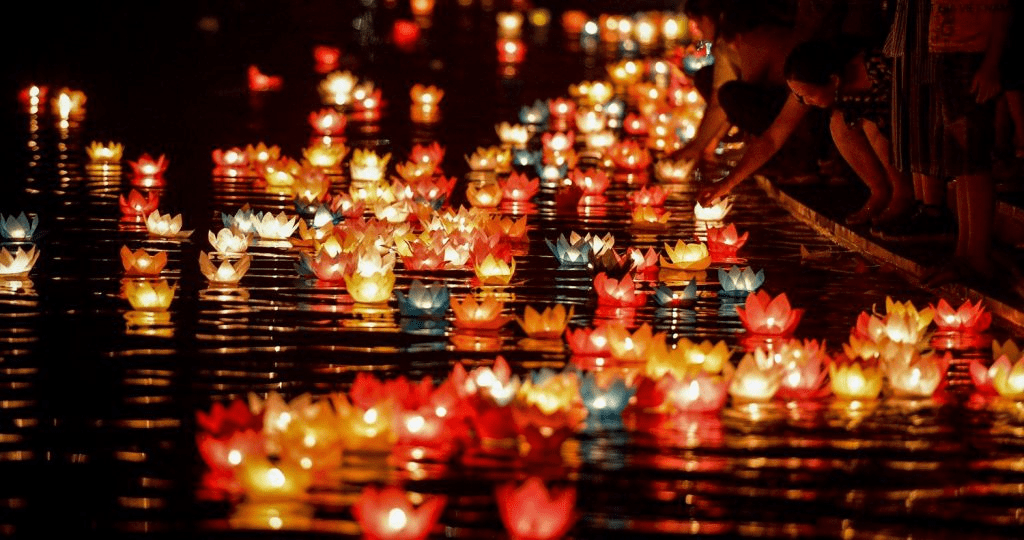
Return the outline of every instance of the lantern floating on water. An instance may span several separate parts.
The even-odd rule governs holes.
[[[200,250],[199,261],[200,270],[203,274],[210,282],[220,284],[233,284],[238,282],[248,271],[252,258],[248,255],[243,255],[236,260],[234,264],[225,258],[221,262],[220,266],[215,267],[212,262],[208,253]]]
[[[500,183],[502,190],[502,196],[503,200],[515,202],[522,202],[529,201],[538,192],[540,180],[537,178],[530,179],[525,174],[517,173],[512,173],[506,180]]]
[[[498,258],[491,254],[487,254],[485,258],[475,264],[474,269],[477,278],[482,285],[508,285],[515,271],[516,262],[514,258],[507,262]]]
[[[136,177],[144,179],[149,178],[153,179],[161,177],[167,168],[168,162],[165,156],[161,155],[155,160],[147,153],[143,153],[137,161],[128,161],[129,165],[131,166]]]
[[[36,233],[39,222],[39,218],[37,214],[27,214],[23,212],[16,216],[10,215],[5,217],[0,213],[0,237],[7,241],[16,242],[28,242],[32,241]]]
[[[522,317],[516,319],[523,331],[531,338],[546,339],[553,339],[561,337],[574,313],[573,306],[566,310],[565,306],[561,304],[547,307],[541,312],[528,305],[525,309]]]
[[[664,284],[660,284],[654,292],[655,299],[660,306],[670,307],[679,305],[684,302],[693,300],[697,298],[697,284],[696,279],[691,279],[683,290],[674,290]]]
[[[802,308],[792,309],[786,295],[782,293],[773,298],[767,292],[759,291],[748,295],[744,307],[736,306],[737,313],[746,330],[755,334],[775,336],[782,336],[791,334],[799,323],[804,312]]]
[[[569,178],[575,185],[581,189],[584,195],[600,195],[604,193],[610,184],[610,181],[606,173],[597,169],[587,169],[585,170],[575,169],[569,174]]]
[[[280,158],[280,147],[273,145],[268,147],[262,141],[255,145],[247,145],[245,150],[250,166],[257,170],[261,169],[265,164],[276,161]]]
[[[474,295],[468,294],[461,301],[456,298],[451,298],[451,306],[454,316],[454,323],[456,327],[468,329],[487,330],[500,328],[510,320],[508,316],[503,315],[504,303],[491,296],[484,296],[479,302]]]
[[[549,239],[545,239],[545,241],[558,261],[561,266],[570,267],[580,267],[585,266],[589,263],[592,244],[588,238],[577,236],[573,243],[562,233],[554,244]]]
[[[609,349],[614,359],[627,362],[646,362],[645,354],[651,347],[653,343],[664,342],[664,333],[654,333],[652,327],[647,323],[642,324],[633,334],[619,321],[607,323],[605,330]]]
[[[346,117],[333,108],[324,108],[317,111],[311,112],[308,118],[309,122],[316,134],[323,136],[333,136],[343,134],[346,126]]]
[[[386,168],[391,156],[390,152],[382,156],[371,150],[366,150],[358,148],[353,151],[350,166],[350,172],[351,180],[355,182],[380,182],[384,177]]]
[[[701,369],[687,369],[682,378],[667,376],[664,384],[666,388],[666,400],[675,411],[687,413],[716,412],[722,409],[728,397],[728,389],[731,383],[732,369],[730,363],[726,369],[720,374],[711,374]]]
[[[927,398],[932,396],[944,381],[951,357],[948,351],[941,355],[935,352],[922,354],[916,351],[911,351],[911,353],[898,361],[888,361],[883,364],[886,378],[889,388],[896,397]]]
[[[159,205],[159,196],[157,192],[153,191],[149,192],[148,196],[144,196],[136,190],[132,189],[127,198],[122,194],[119,199],[120,206],[122,213],[125,218],[133,218],[140,219],[145,217],[150,213],[157,209]]]
[[[735,258],[739,249],[744,245],[748,238],[750,232],[744,232],[743,235],[739,235],[734,224],[730,224],[725,227],[707,227],[707,248],[713,260],[719,262]]]
[[[252,456],[240,464],[238,469],[239,479],[242,484],[246,500],[251,502],[260,501],[266,502],[271,501],[293,502],[303,500],[312,482],[312,473],[308,470],[289,460],[280,460],[272,463],[269,458],[261,456]]]
[[[628,386],[622,377],[615,376],[608,380],[608,378],[592,372],[588,372],[581,378],[579,391],[581,399],[588,412],[587,421],[589,427],[600,427],[612,429],[621,428],[622,424],[622,412],[629,405],[630,399],[635,394],[635,389]]]
[[[5,247],[0,248],[0,278],[22,277],[28,275],[38,259],[40,253],[34,245],[27,251],[23,250],[22,247],[18,247],[13,253]]]
[[[651,163],[651,156],[648,150],[637,142],[629,140],[614,144],[607,150],[607,154],[610,158],[618,171],[625,172],[644,172]]]
[[[574,508],[576,499],[576,491],[574,487],[548,490],[543,481],[538,477],[532,476],[521,485],[510,483],[499,485],[496,489],[496,497],[502,521],[512,540],[552,540],[564,537],[575,524]]]
[[[275,216],[272,212],[261,212],[254,215],[253,225],[255,233],[262,239],[267,240],[284,240],[291,236],[298,227],[298,216],[289,216],[284,211]]]
[[[671,217],[671,212],[667,212],[663,208],[659,207],[645,205],[645,206],[635,206],[631,214],[632,224],[639,227],[666,227]]]
[[[609,354],[611,351],[607,334],[607,328],[604,324],[593,328],[580,328],[575,330],[569,329],[566,330],[566,340],[574,355],[585,356],[595,356]]]
[[[363,274],[358,272],[344,276],[347,291],[357,303],[384,303],[390,299],[395,282],[395,275],[391,270],[377,273]]]
[[[987,368],[976,360],[972,361],[970,369],[972,379],[978,391],[988,394],[997,394],[1004,398],[1019,401],[1024,400],[1024,356],[1017,350],[1015,354],[1001,354],[991,366]],[[1011,353],[1015,351],[1007,351]]]
[[[783,375],[781,385],[776,395],[781,398],[795,400],[816,398],[825,395],[829,390],[826,381],[828,374],[826,363],[829,359],[817,341],[809,340],[801,343],[798,339],[787,342],[775,353],[777,362],[783,371]]]
[[[94,141],[85,149],[90,159],[92,164],[101,165],[108,164],[115,164],[121,161],[123,153],[123,144],[119,143],[109,142],[105,145],[99,141]]]
[[[126,246],[122,246],[120,254],[126,276],[156,276],[160,274],[167,263],[168,257],[166,251],[159,251],[154,256],[142,249],[137,250],[133,252]]]
[[[526,52],[526,45],[520,39],[503,38],[499,38],[496,43],[498,58],[499,62],[505,64],[517,64],[523,62]]]
[[[79,118],[83,116],[85,111],[86,96],[83,91],[69,89],[65,87],[59,90],[51,102],[52,109],[55,115],[62,120],[66,121],[72,118]]]
[[[540,131],[546,130],[550,112],[547,103],[538,99],[531,105],[525,105],[521,107],[518,116],[521,123],[532,126]]]
[[[302,150],[303,157],[309,165],[330,172],[339,172],[339,167],[341,162],[348,153],[348,147],[341,143],[335,143],[327,144],[322,141],[318,142]]]
[[[748,353],[742,358],[733,374],[729,387],[729,392],[733,399],[739,402],[760,402],[767,401],[774,397],[781,385],[784,373],[781,364],[776,363],[763,349],[759,348],[752,353]]]
[[[727,197],[713,201],[707,206],[702,206],[699,202],[695,204],[694,213],[695,219],[699,221],[718,222],[723,220],[728,214],[732,207],[732,197]]]
[[[279,76],[272,76],[262,73],[256,65],[250,65],[247,70],[248,82],[249,88],[251,92],[267,92],[280,90],[283,84],[283,79]]]
[[[216,149],[211,152],[212,159],[217,168],[215,172],[219,172],[231,176],[238,175],[249,169],[249,155],[242,149],[237,147],[233,147],[228,149]]]
[[[711,257],[706,243],[687,243],[682,240],[678,240],[675,246],[665,243],[664,248],[668,256],[667,260],[663,255],[661,258],[661,268],[666,269],[693,272],[704,270],[708,268],[711,263]]]
[[[659,207],[664,206],[668,194],[664,189],[659,186],[654,186],[649,189],[645,186],[639,190],[629,193],[629,199],[632,204],[638,206],[646,206]]]
[[[598,298],[598,305],[625,307],[638,307],[646,304],[646,294],[636,290],[632,277],[628,274],[620,280],[612,279],[602,272],[594,278],[594,288]]]
[[[434,495],[425,497],[418,507],[414,507],[405,492],[398,487],[390,486],[379,489],[372,485],[367,485],[362,491],[352,508],[353,514],[367,540],[421,540],[427,537],[438,520],[447,501],[446,497]]]
[[[400,312],[403,316],[418,317],[439,317],[444,315],[450,307],[450,295],[448,287],[442,284],[425,284],[418,279],[413,281],[407,295],[398,290],[394,291],[398,301]]]
[[[530,133],[526,126],[521,124],[511,124],[507,122],[501,122],[495,126],[496,133],[502,144],[517,149],[521,149],[525,148],[530,138]]]
[[[880,368],[876,365],[855,361],[844,360],[831,363],[829,369],[832,393],[838,398],[846,400],[875,400],[879,395],[883,385],[883,374]]]
[[[974,304],[968,299],[958,308],[954,308],[944,299],[940,299],[937,304],[933,306],[934,312],[934,321],[939,331],[971,332],[978,333],[986,331],[989,327],[992,319],[991,314],[985,310],[980,299]]]
[[[221,255],[230,255],[242,253],[246,251],[252,238],[251,234],[238,232],[226,227],[220,230],[216,235],[210,230],[208,234],[209,241],[212,247]]]
[[[475,183],[471,183],[467,186],[466,195],[467,200],[475,207],[482,208],[496,208],[501,202],[503,193],[502,186],[496,182],[485,182],[480,184]]]
[[[735,265],[727,271],[720,268],[718,271],[718,277],[721,288],[721,293],[730,296],[745,296],[749,293],[757,290],[764,282],[765,278],[763,270],[759,270],[755,273],[750,267],[741,268]]]
[[[167,279],[153,281],[142,279],[132,279],[126,278],[123,282],[123,293],[131,305],[133,309],[140,311],[153,311],[162,312],[168,309],[173,300],[177,285],[170,285]]]

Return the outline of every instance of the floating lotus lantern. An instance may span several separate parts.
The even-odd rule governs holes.
[[[722,373],[730,361],[732,353],[729,347],[724,340],[713,342],[707,339],[697,343],[686,338],[682,338],[675,344],[674,354],[681,358],[686,366],[697,367],[708,373],[715,374]],[[650,368],[647,373],[651,373]]]
[[[443,316],[448,310],[450,306],[450,295],[448,287],[442,284],[432,284],[426,285],[419,280],[413,280],[407,295],[398,290],[394,291],[398,301],[400,312],[403,316],[418,317],[436,317]]]
[[[557,165],[553,163],[538,163],[536,166],[537,173],[544,185],[551,186],[555,184],[565,177],[568,170],[568,164],[564,163],[560,165]]]
[[[605,427],[613,429],[622,427],[622,412],[629,405],[630,399],[635,394],[635,389],[628,386],[621,377],[616,376],[608,380],[608,378],[591,372],[586,374],[581,380],[579,391],[580,397],[588,412],[587,421],[591,427]]]
[[[210,282],[218,284],[235,284],[245,275],[249,268],[251,261],[251,257],[247,255],[240,256],[233,265],[228,259],[222,259],[220,266],[215,267],[212,262],[208,253],[201,250],[199,258],[200,269],[203,274]]]
[[[636,290],[632,277],[628,274],[620,280],[611,279],[603,272],[594,277],[594,287],[598,297],[598,305],[625,307],[638,307],[646,304],[646,295]]]
[[[739,363],[732,377],[729,387],[729,393],[736,400],[742,402],[757,402],[770,400],[780,388],[784,372],[781,365],[773,361],[762,348],[758,348],[752,353],[747,353]]]
[[[128,161],[137,179],[157,179],[161,177],[166,170],[168,165],[168,161],[164,155],[160,155],[158,159],[154,159],[147,153],[143,153],[137,161]]]
[[[608,176],[602,171],[595,169],[588,169],[584,170],[574,169],[569,175],[569,179],[572,180],[573,184],[580,188],[584,195],[600,195],[604,193],[608,187],[610,183]]]
[[[885,341],[890,341],[900,344],[916,345],[924,343],[926,339],[925,329],[929,323],[930,317],[926,320],[918,318],[911,313],[891,312],[882,317],[875,316],[862,312],[858,317],[857,323],[853,331],[858,336],[872,340],[876,343],[881,344]]]
[[[633,113],[628,113],[623,123],[623,129],[627,134],[635,136],[646,136],[651,128],[650,122],[646,117]]]
[[[273,76],[265,74],[255,65],[249,65],[247,72],[249,89],[253,92],[267,92],[280,90],[283,84],[283,79],[279,76]]]
[[[585,266],[589,263],[592,246],[589,238],[576,235],[575,241],[572,242],[562,233],[554,244],[548,239],[544,240],[562,267],[578,267]]]
[[[995,393],[1005,398],[1017,401],[1024,400],[1024,355],[1017,354],[1012,356],[1003,354],[987,369],[975,360],[971,364],[971,374],[973,382],[980,392]]]
[[[34,245],[27,252],[19,246],[13,253],[5,247],[0,248],[0,278],[22,277],[28,275],[38,259],[40,253]]]
[[[351,179],[356,182],[378,182],[383,180],[388,161],[390,160],[391,154],[389,153],[382,156],[371,150],[366,150],[358,148],[353,151],[350,166],[350,171]]]
[[[496,133],[502,144],[517,149],[524,149],[530,138],[530,133],[527,127],[521,124],[511,124],[507,122],[501,122],[495,126]]]
[[[728,214],[732,207],[732,197],[717,199],[705,207],[698,202],[695,206],[694,211],[695,219],[699,221],[718,222],[723,220]]]
[[[974,304],[968,299],[958,308],[954,308],[944,299],[940,299],[937,304],[933,306],[934,312],[934,321],[939,331],[971,332],[978,333],[986,331],[991,323],[992,317],[984,308],[980,299]]]
[[[545,151],[555,155],[571,151],[575,141],[575,137],[572,131],[566,132],[545,132],[542,136],[542,143]]]
[[[211,230],[208,234],[209,242],[219,255],[226,255],[239,254],[245,252],[248,248],[252,235],[234,231],[230,228],[225,227],[215,235]]]
[[[426,496],[418,507],[414,507],[407,496],[405,491],[395,486],[389,486],[381,489],[369,484],[362,491],[352,508],[353,514],[367,540],[422,540],[428,536],[441,515],[447,500],[444,496]]]
[[[638,82],[644,76],[641,63],[633,59],[626,59],[606,67],[610,78],[617,86],[624,88]]]
[[[763,284],[765,279],[763,269],[755,272],[749,267],[740,268],[734,264],[727,272],[725,269],[718,269],[718,277],[721,288],[721,293],[730,296],[745,296],[749,293],[755,291]]]
[[[661,268],[665,269],[692,272],[701,271],[707,269],[711,263],[711,257],[707,245],[703,243],[687,243],[682,240],[678,240],[675,246],[665,243],[664,248],[668,256],[667,260],[663,255],[661,258]]]
[[[303,156],[306,162],[313,167],[323,170],[333,172],[337,172],[340,164],[348,152],[348,148],[344,144],[338,143],[327,144],[322,141],[319,141],[314,144],[302,150]]]
[[[587,133],[585,137],[585,144],[588,150],[594,151],[602,154],[617,143],[618,140],[614,132],[610,131],[598,131],[596,132]]]
[[[646,252],[634,246],[630,246],[626,252],[626,257],[631,260],[634,271],[641,274],[657,272],[659,265],[659,255],[657,251],[650,246]]]
[[[521,12],[513,11],[503,11],[496,14],[496,19],[498,30],[498,35],[502,37],[511,38],[519,37],[524,17]]]
[[[0,237],[7,241],[18,242],[28,242],[32,241],[38,227],[39,222],[39,218],[37,214],[30,214],[31,218],[26,213],[22,212],[17,216],[10,215],[5,217],[0,213]]]
[[[499,62],[505,64],[517,64],[523,62],[526,52],[526,46],[520,39],[499,38],[496,43],[498,58]]]
[[[774,336],[782,336],[791,334],[799,323],[804,312],[802,308],[792,309],[785,292],[773,298],[763,290],[747,295],[745,307],[736,306],[737,313],[747,331],[756,334]]]
[[[358,81],[356,77],[350,72],[346,71],[342,72],[336,71],[327,74],[318,87],[322,102],[326,104],[342,106],[347,105],[351,102],[351,94]]]
[[[693,300],[697,298],[697,284],[696,279],[691,279],[683,290],[675,290],[664,284],[660,284],[654,292],[655,299],[660,306],[666,307],[677,306],[685,302]]]
[[[49,89],[47,86],[41,86],[33,84],[19,92],[19,100],[26,108],[28,113],[34,115],[38,114],[40,105],[45,102]]]
[[[635,206],[631,214],[632,224],[638,227],[663,227],[667,226],[671,217],[671,212],[665,211],[662,207],[648,206]]]
[[[313,275],[323,283],[338,283],[344,281],[344,277],[350,274],[355,264],[352,254],[339,251],[333,253],[329,250],[322,249],[312,256],[305,252],[300,252],[300,260],[295,269],[302,275]]]
[[[627,362],[644,362],[646,359],[644,355],[654,342],[664,342],[664,333],[655,334],[649,324],[644,323],[632,334],[625,326],[618,322],[606,324],[605,330],[609,349],[614,359]]]
[[[267,146],[262,142],[260,142],[256,145],[247,145],[245,150],[250,166],[257,170],[261,169],[265,164],[276,161],[280,159],[280,149],[277,145]]]
[[[301,165],[293,159],[285,157],[280,159],[268,161],[261,165],[260,173],[267,186],[274,188],[288,188],[280,190],[286,193],[290,193],[296,177],[301,173]]]
[[[140,311],[153,311],[162,312],[168,309],[173,300],[176,288],[165,279],[155,281],[130,279],[123,280],[123,293],[131,305],[133,309]]]
[[[855,361],[838,361],[830,364],[829,369],[832,393],[837,397],[846,400],[872,400],[877,398],[881,391],[883,384],[883,374],[879,366]]]
[[[610,354],[611,351],[607,333],[607,328],[604,324],[593,328],[580,328],[575,330],[569,329],[566,330],[566,340],[574,355],[585,356],[596,356]]]
[[[159,204],[159,195],[156,191],[149,192],[148,196],[144,196],[136,190],[132,189],[127,198],[122,194],[119,199],[120,206],[122,213],[125,218],[143,218],[158,208]]]
[[[313,47],[312,53],[315,61],[315,68],[318,73],[325,74],[337,69],[341,54],[341,50],[336,47],[325,45],[317,45]]]
[[[817,341],[809,340],[802,343],[797,340],[792,340],[784,344],[775,354],[776,361],[783,371],[781,385],[776,395],[783,399],[791,400],[810,399],[820,397],[827,393],[829,389],[826,384],[828,373],[826,362],[828,358]]]
[[[575,125],[578,130],[585,135],[600,132],[605,129],[607,121],[606,115],[602,112],[592,109],[588,109],[577,112],[575,116]]]
[[[85,149],[93,165],[107,165],[116,164],[121,161],[123,153],[123,144],[111,141],[104,145],[102,142],[94,141]]]
[[[659,207],[664,206],[668,193],[659,186],[654,186],[649,189],[645,186],[639,190],[631,192],[628,197],[632,204],[638,206],[646,206]]]
[[[126,276],[146,276],[150,277],[160,275],[167,262],[167,251],[159,251],[154,256],[142,249],[137,250],[133,252],[126,246],[122,246],[120,254]]]
[[[575,524],[574,508],[576,499],[576,491],[574,487],[548,490],[543,481],[538,477],[532,476],[519,486],[512,483],[506,483],[496,487],[496,497],[502,521],[512,540],[551,540],[564,537]]]
[[[539,130],[545,130],[550,115],[546,102],[537,99],[532,105],[524,105],[519,112],[519,120],[524,124],[533,126]]]
[[[608,149],[607,154],[612,161],[617,170],[624,172],[644,172],[651,163],[651,156],[648,150],[635,141],[623,141],[613,145]]]
[[[261,239],[268,240],[285,240],[293,234],[298,226],[298,216],[290,216],[283,212],[275,215],[271,212],[261,212],[256,214],[253,223],[254,231]]]
[[[664,384],[666,388],[666,400],[674,410],[685,413],[716,412],[722,409],[728,397],[728,391],[731,381],[732,370],[731,365],[721,374],[711,374],[701,369],[688,369],[682,378],[667,377]]]
[[[289,460],[280,460],[273,463],[269,458],[260,456],[253,456],[242,462],[238,468],[239,479],[242,484],[245,495],[247,501],[293,501],[300,500],[305,497],[312,482],[312,475],[310,471]]]
[[[508,285],[515,271],[515,260],[512,259],[508,262],[488,254],[485,258],[475,264],[474,269],[477,278],[482,285]]]
[[[498,153],[504,153],[508,154],[508,150],[502,150],[496,147],[478,147],[474,153],[469,156],[465,156],[466,161],[472,171],[493,171],[497,169],[499,165]]]
[[[567,310],[563,304],[558,305],[546,307],[541,313],[531,306],[527,306],[522,317],[516,319],[523,331],[531,338],[546,339],[559,338],[565,330],[574,312],[573,306]]]
[[[532,458],[548,456],[559,453],[562,445],[568,437],[577,431],[586,413],[579,395],[577,378],[574,373],[548,374],[542,370],[540,375],[524,381],[518,390],[512,409],[512,417],[521,440],[520,452]]]
[[[344,116],[333,108],[323,108],[318,111],[314,111],[309,114],[308,120],[314,131],[317,135],[330,137],[343,134],[346,126],[346,120]]]
[[[436,141],[428,145],[422,144],[418,144],[414,145],[410,153],[409,161],[423,163],[429,163],[435,166],[435,170],[439,170],[442,161],[445,153],[445,148]]]
[[[418,83],[411,86],[410,93],[411,100],[414,106],[428,107],[436,107],[444,95],[444,91],[436,86],[428,86]]]
[[[232,177],[236,177],[241,176],[250,171],[250,158],[248,153],[244,150],[238,147],[234,147],[226,149],[215,149],[210,153],[215,166],[213,176]]]
[[[451,298],[451,306],[454,316],[454,323],[456,327],[467,329],[488,330],[499,328],[509,321],[509,317],[503,315],[504,303],[491,296],[486,296],[479,300],[470,293],[461,300],[455,298]]]
[[[81,117],[85,111],[86,96],[84,92],[67,88],[63,88],[58,91],[57,96],[50,102],[55,115],[63,121],[73,118]]]
[[[925,398],[931,397],[943,382],[952,356],[947,352],[943,355],[933,352],[922,354],[913,350],[910,355],[902,361],[885,362],[883,366],[888,384],[894,395],[902,397]]]
[[[707,247],[713,260],[718,261],[723,261],[736,257],[739,248],[743,246],[748,238],[750,232],[744,232],[743,235],[738,235],[737,230],[734,224],[730,224],[725,227],[707,227]]]
[[[512,173],[507,180],[499,183],[502,190],[502,199],[515,202],[523,202],[528,201],[539,191],[539,178],[530,179],[525,174],[517,173]]]
[[[496,182],[485,182],[479,184],[475,183],[471,183],[467,186],[466,195],[467,199],[474,207],[483,208],[496,208],[501,202],[503,193],[502,186]]]

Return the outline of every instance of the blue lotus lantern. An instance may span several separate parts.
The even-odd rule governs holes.
[[[540,178],[542,183],[548,186],[556,185],[568,175],[568,164],[563,162],[560,166],[552,163],[546,164],[539,162],[535,166],[537,173]]]
[[[38,227],[39,219],[37,214],[31,214],[31,218],[23,212],[16,217],[0,215],[0,237],[8,241],[23,242],[28,242],[32,240]]]
[[[223,226],[241,233],[250,233],[255,231],[254,221],[257,219],[252,209],[245,205],[232,215],[221,212]]]
[[[312,214],[312,226],[316,228],[320,228],[325,226],[329,223],[336,225],[345,219],[340,209],[338,213],[332,212],[327,206],[320,203],[315,209]]]
[[[533,126],[542,131],[547,129],[547,124],[550,112],[547,103],[539,99],[537,99],[532,106],[524,106],[520,109],[519,118],[521,123]]]
[[[535,167],[542,162],[542,152],[538,150],[534,151],[531,151],[527,149],[515,149],[513,152],[513,156],[512,161],[515,166],[523,168],[531,167]]]
[[[741,270],[739,267],[734,265],[727,271],[723,269],[718,269],[718,275],[721,288],[721,294],[732,296],[741,296],[745,297],[748,293],[755,291],[764,283],[765,278],[763,270],[760,270],[755,273],[750,267],[745,267]]]
[[[586,267],[590,260],[590,254],[592,249],[592,245],[586,237],[581,237],[574,243],[570,242],[564,234],[561,234],[555,243],[546,238],[545,241],[559,262],[561,266],[570,267]]]
[[[413,280],[407,295],[395,289],[395,294],[398,300],[400,313],[404,316],[413,317],[441,317],[447,312],[450,306],[450,295],[448,287],[442,284],[433,284],[425,285],[419,280]]]
[[[621,377],[617,377],[608,384],[603,385],[599,383],[594,373],[588,373],[581,379],[580,388],[580,395],[584,404],[588,411],[587,422],[588,427],[592,429],[616,429],[622,427],[622,414],[636,390],[629,387]]]
[[[697,284],[696,279],[691,279],[683,290],[675,290],[663,283],[658,286],[654,292],[655,299],[659,305],[669,307],[678,305],[683,302],[693,300],[697,298]]]

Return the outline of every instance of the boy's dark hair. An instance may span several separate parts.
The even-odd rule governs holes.
[[[847,35],[840,35],[833,39],[812,39],[795,46],[787,57],[784,66],[784,75],[786,79],[819,86],[827,85],[833,75],[841,75],[848,62],[858,54],[866,50],[865,44],[861,39]]]

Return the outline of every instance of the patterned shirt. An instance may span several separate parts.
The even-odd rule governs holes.
[[[876,124],[883,133],[887,131],[891,120],[892,72],[889,59],[884,56],[880,51],[865,52],[865,65],[870,83],[870,89],[852,92],[837,92],[835,103],[835,108],[841,111],[847,124],[853,126],[861,119],[868,120]]]

